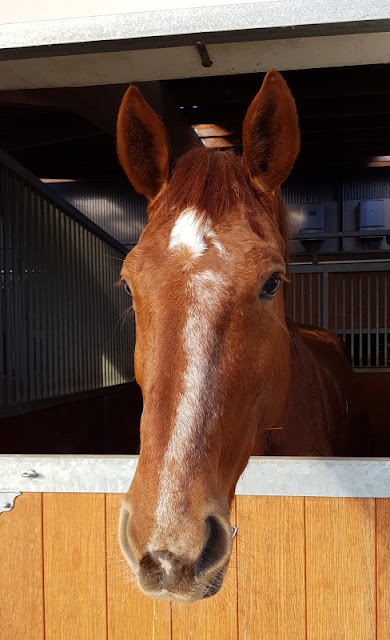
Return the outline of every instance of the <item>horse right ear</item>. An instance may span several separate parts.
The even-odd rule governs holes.
[[[146,102],[137,87],[131,85],[123,97],[119,112],[117,124],[117,150],[120,163],[136,191],[145,196],[150,200],[156,197],[169,180],[169,146],[167,133],[163,124],[157,115]]]

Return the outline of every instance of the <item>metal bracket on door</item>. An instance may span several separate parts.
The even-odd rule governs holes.
[[[22,492],[0,492],[0,513],[5,512],[11,511],[14,506],[15,499],[22,494],[20,493]]]

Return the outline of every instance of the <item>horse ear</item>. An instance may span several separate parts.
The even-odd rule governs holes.
[[[285,81],[277,71],[272,70],[267,73],[260,90],[249,107],[243,123],[243,164],[256,188],[263,191],[274,192],[287,178],[293,166],[299,151],[300,141],[298,120],[295,102]]]
[[[157,115],[144,99],[138,88],[131,85],[123,97],[119,112],[117,124],[117,151],[121,165],[135,189],[150,200],[158,194],[167,182],[169,177],[169,146],[167,133],[163,124]]]

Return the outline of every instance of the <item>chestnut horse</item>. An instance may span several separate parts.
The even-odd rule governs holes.
[[[285,316],[284,290],[288,279],[287,246],[288,221],[278,188],[290,173],[299,150],[299,130],[295,102],[281,74],[271,70],[249,108],[243,126],[243,157],[198,147],[182,156],[170,177],[169,146],[164,126],[135,87],[130,87],[123,98],[118,120],[118,153],[121,164],[136,190],[148,198],[148,223],[136,247],[126,256],[121,275],[124,285],[132,293],[136,322],[135,373],[143,394],[144,405],[141,423],[141,449],[135,477],[122,505],[120,524],[120,546],[144,594],[188,603],[215,593],[221,585],[231,552],[232,540],[229,512],[237,481],[251,454],[298,455],[326,455],[343,452],[344,442],[339,432],[349,436],[351,366],[338,337],[326,331],[294,326]]]

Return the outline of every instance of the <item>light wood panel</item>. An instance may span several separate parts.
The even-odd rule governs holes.
[[[108,636],[109,640],[169,640],[171,636],[171,606],[169,602],[157,600],[153,601],[140,593],[135,584],[135,578],[123,557],[118,542],[118,527],[120,496],[116,495],[106,495],[107,511],[107,590],[108,616]]]
[[[377,630],[377,640],[388,640],[390,633],[390,499],[376,499],[376,506],[377,534]]]
[[[46,640],[106,640],[106,582],[105,559],[105,496],[101,494],[71,494],[49,493],[43,496],[44,583],[45,601],[45,618]]]
[[[213,597],[188,605],[173,604],[173,611],[172,627],[172,640],[214,640],[218,639],[229,640],[236,640],[237,636],[237,572],[236,560],[237,538],[235,538],[230,563],[221,590]],[[232,524],[236,523],[235,505],[233,504],[231,520]]]
[[[26,493],[16,498],[12,511],[0,513],[0,634],[1,640],[14,640],[25,638],[32,638],[39,640],[44,638],[43,604],[42,559],[42,497],[40,493],[34,494]]]
[[[304,498],[237,496],[237,524],[238,528],[237,545],[239,637],[246,640],[305,640],[305,610],[304,503]]]
[[[307,601],[307,640],[376,640],[375,526],[375,501],[371,499],[333,498],[305,498],[306,541]]]

